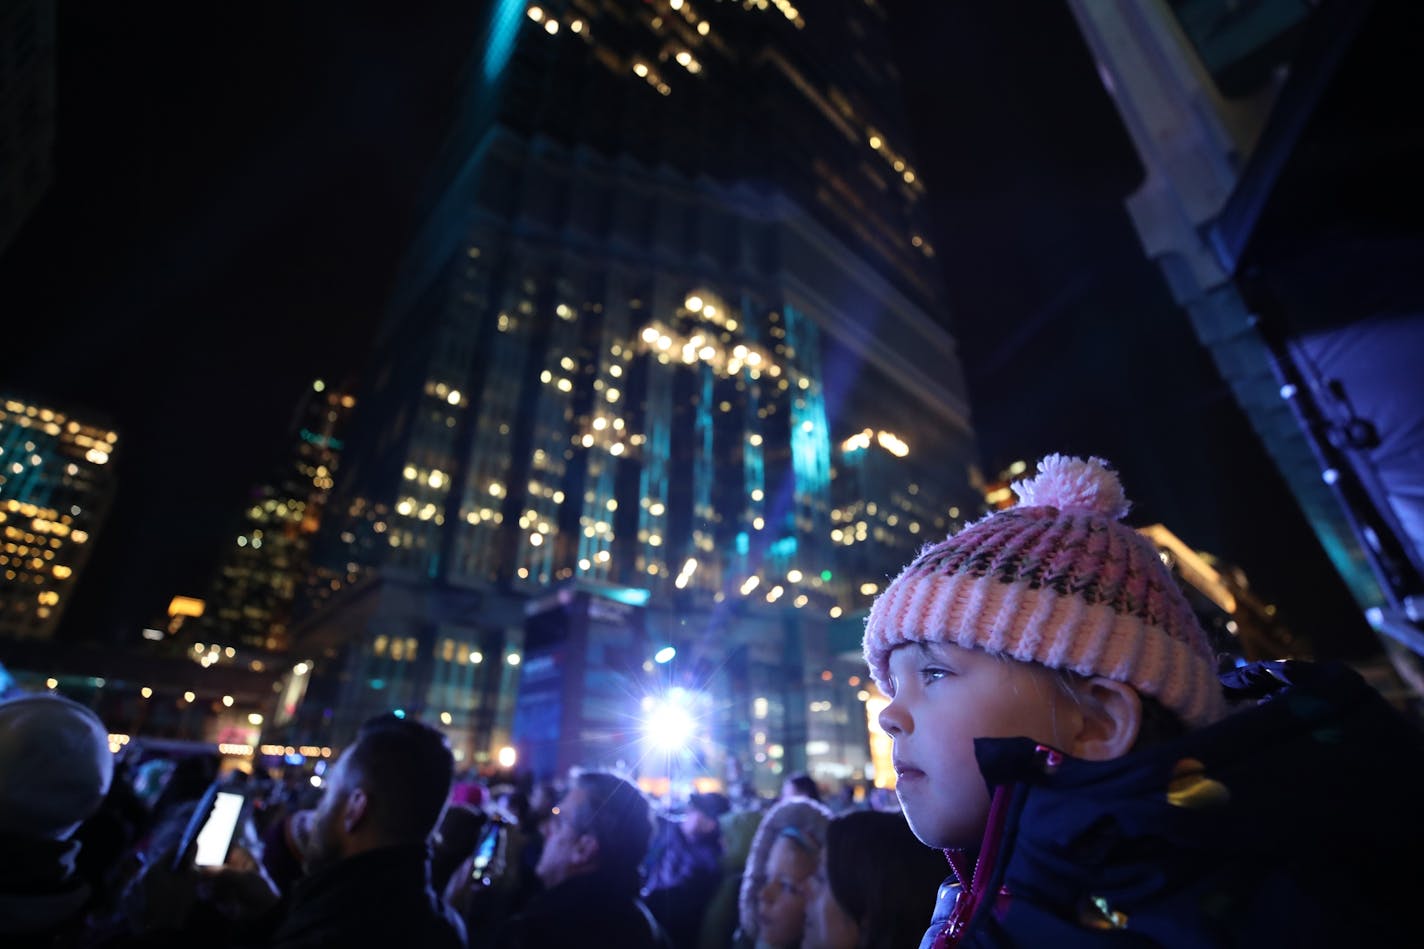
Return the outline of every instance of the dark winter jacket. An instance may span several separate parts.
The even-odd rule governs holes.
[[[720,832],[703,838],[690,838],[676,821],[661,816],[646,859],[647,879],[643,889],[643,900],[666,931],[677,949],[693,949],[696,945],[703,917],[721,881],[723,848]]]
[[[84,912],[91,899],[90,888],[75,870],[80,848],[78,841],[32,838],[0,833],[0,947],[65,946],[76,944],[84,922]]]
[[[1260,702],[1181,739],[1104,763],[1070,759],[1021,738],[977,741],[979,765],[995,795],[986,836],[974,870],[948,853],[958,876],[970,886],[945,885],[921,948],[954,946],[1281,946],[1404,945],[1418,942],[1418,874],[1390,869],[1415,866],[1424,845],[1424,812],[1417,799],[1424,782],[1424,732],[1390,706],[1352,670],[1340,665],[1262,662],[1224,677],[1235,698]]]
[[[429,855],[425,845],[404,845],[382,848],[346,858],[299,881],[294,888],[286,914],[270,944],[275,949],[296,949],[418,946],[433,949],[464,949],[466,943],[463,925],[430,888]]]
[[[629,889],[599,872],[572,877],[534,896],[519,913],[502,926],[494,942],[497,949],[563,949],[570,946],[606,946],[624,949],[671,949],[666,935],[647,909]]]

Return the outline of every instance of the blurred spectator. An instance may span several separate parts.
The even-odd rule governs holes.
[[[720,880],[703,916],[699,940],[700,949],[725,949],[732,944],[738,925],[738,900],[744,868],[747,862],[755,833],[763,818],[762,800],[752,793],[738,797],[741,803],[720,818],[723,846]]]
[[[735,783],[729,788],[732,804],[735,811],[759,811],[763,809],[767,802],[756,790],[753,782],[747,778]]]
[[[873,787],[869,793],[867,800],[869,804],[869,809],[885,812],[901,812],[901,806],[894,788],[880,787]]]
[[[950,870],[942,852],[921,845],[900,813],[861,811],[834,818],[828,825],[821,863],[809,882],[805,932],[801,949],[894,949],[915,945],[924,929],[925,918],[933,912],[938,888]]]
[[[526,865],[531,847],[528,835],[501,810],[488,815],[475,842],[450,876],[443,893],[447,904],[463,917],[472,949],[494,945],[494,938],[507,920],[521,910],[543,886],[533,868]]]
[[[806,798],[818,802],[822,801],[820,790],[812,777],[807,772],[799,772],[787,776],[783,782],[780,797],[783,800],[799,797]]]
[[[528,794],[511,786],[506,786],[498,798],[499,811],[509,820],[514,822],[519,834],[511,834],[511,853],[517,852],[519,858],[516,863],[519,872],[518,887],[514,905],[518,905],[542,887],[537,872],[545,837],[546,825],[562,795],[563,791],[550,783],[535,783]]]
[[[72,838],[81,844],[78,860],[78,871],[105,904],[117,892],[134,868],[126,862],[135,844],[148,827],[151,813],[132,787],[134,766],[120,755],[115,757],[114,772],[109,791],[97,812],[84,822]],[[112,911],[112,905],[104,905],[101,911]]]
[[[501,949],[542,949],[583,943],[627,949],[669,949],[668,937],[638,897],[640,870],[646,855],[652,828],[651,813],[647,800],[635,786],[608,772],[585,772],[578,775],[549,820],[545,844],[537,870],[546,890],[534,897],[521,912],[503,926],[494,943]]]
[[[158,798],[176,767],[177,763],[174,759],[166,757],[152,757],[133,765],[132,783],[136,795],[151,814],[155,808]]]
[[[176,760],[152,807],[154,815],[161,815],[179,804],[199,800],[218,776],[221,760],[217,754],[188,754]]]
[[[696,946],[703,916],[721,880],[723,847],[719,819],[730,811],[730,799],[719,793],[693,793],[680,820],[659,816],[647,860],[647,878],[643,891],[646,904],[667,932],[676,949],[692,949]]]
[[[86,945],[119,949],[199,945],[209,949],[231,945],[238,934],[232,930],[233,917],[246,911],[244,890],[227,886],[214,877],[200,877],[194,872],[173,873],[172,863],[199,802],[192,800],[179,802],[159,816],[149,835],[139,844],[135,854],[138,872],[124,882],[115,915],[93,921]],[[233,865],[247,871],[256,869],[254,855],[261,847],[250,819],[242,821],[233,850]]]
[[[134,911],[146,928],[191,933],[191,917],[213,908],[236,921],[237,943],[296,949],[410,946],[463,949],[466,940],[460,919],[447,910],[430,886],[428,842],[448,799],[454,760],[442,734],[420,723],[388,715],[368,721],[326,776],[325,789],[303,838],[299,821],[295,831],[306,874],[281,903],[275,885],[255,860],[203,877],[187,862],[175,872],[173,847],[151,862],[137,890],[142,909]],[[198,945],[190,939],[163,939],[163,932],[151,933],[147,944]]]
[[[315,809],[290,810],[272,820],[262,834],[262,866],[280,893],[287,894],[304,873],[304,853],[315,815]]]
[[[11,693],[0,704],[0,859],[0,943],[7,947],[76,945],[93,891],[76,870],[81,844],[72,838],[81,823],[98,810],[110,787],[114,764],[104,724],[89,709],[60,695]]]
[[[284,947],[414,945],[424,947],[464,947],[464,926],[431,889],[428,842],[442,814],[451,786],[454,757],[440,732],[415,721],[388,715],[367,722],[327,776],[326,789],[314,815],[304,851],[307,876],[295,887],[291,904],[275,936],[274,945]]]
[[[432,885],[436,892],[444,892],[457,867],[472,854],[488,819],[484,811],[477,805],[457,802],[452,794],[452,801],[447,807],[435,836],[431,862],[431,875]]]
[[[479,780],[469,777],[463,777],[452,784],[449,803],[469,806],[482,811],[490,801],[490,794],[486,787]]]
[[[737,936],[738,946],[796,947],[800,944],[805,923],[805,900],[807,881],[817,867],[831,813],[824,805],[806,798],[797,797],[779,802],[767,812],[756,832],[743,874],[739,902],[740,927]]]

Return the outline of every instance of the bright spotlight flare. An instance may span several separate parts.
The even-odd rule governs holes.
[[[669,753],[685,750],[693,737],[697,721],[686,706],[687,694],[681,689],[674,689],[666,697],[659,699],[651,697],[644,700],[644,709],[648,713],[643,722],[644,734],[649,743],[659,750]]]

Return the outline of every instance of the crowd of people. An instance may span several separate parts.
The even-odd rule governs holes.
[[[575,771],[563,781],[524,788],[457,774],[449,746],[440,731],[413,719],[383,716],[366,723],[317,788],[233,771],[218,775],[216,757],[150,758],[139,763],[111,753],[104,724],[89,708],[56,693],[17,694],[0,701],[0,838],[7,859],[0,863],[0,946],[118,949],[198,945],[218,947],[417,946],[437,949],[562,946],[572,942],[646,949],[801,945],[817,900],[835,907],[833,878],[855,879],[829,920],[846,918],[866,895],[854,865],[871,853],[915,872],[888,876],[874,910],[898,900],[900,933],[932,902],[946,868],[943,858],[917,843],[901,813],[860,808],[833,814],[808,774],[789,776],[777,800],[707,791],[674,802],[654,800],[625,776],[599,770]],[[202,858],[204,830],[222,792],[240,801],[233,832],[214,860]]]
[[[1225,669],[1152,545],[1121,522],[1129,505],[1105,462],[1049,456],[1033,478],[1013,486],[1021,501],[922,551],[873,603],[863,646],[870,674],[889,699],[879,722],[893,740],[898,795],[892,808],[826,802],[808,774],[788,776],[776,800],[711,791],[655,802],[623,774],[579,770],[550,785],[492,787],[459,773],[444,735],[420,721],[389,715],[365,723],[315,788],[236,773],[220,775],[201,757],[154,767],[113,756],[104,726],[89,708],[49,692],[0,700],[0,945],[8,947],[492,947],[614,946],[632,949],[946,949],[953,946],[1312,946],[1412,944],[1414,875],[1386,869],[1412,866],[1424,841],[1424,810],[1412,800],[1424,778],[1424,733],[1344,665],[1270,661]],[[206,836],[226,794],[234,833]]]

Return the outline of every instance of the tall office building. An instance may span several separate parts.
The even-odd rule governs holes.
[[[51,638],[68,604],[111,505],[115,484],[112,459],[119,436],[115,431],[70,417],[67,413],[15,397],[0,399],[0,562],[0,637]]]
[[[311,721],[337,743],[362,716],[388,707],[443,720],[472,764],[522,736],[508,714],[521,662],[535,680],[576,641],[581,695],[627,694],[624,735],[601,735],[588,754],[638,760],[644,700],[685,687],[701,702],[706,772],[739,766],[767,785],[785,768],[845,770],[843,723],[864,721],[857,694],[838,673],[830,626],[863,612],[878,585],[975,498],[967,477],[975,448],[955,342],[946,330],[944,291],[925,226],[924,186],[915,175],[879,4],[860,0],[800,10],[787,3],[583,2],[498,5],[471,69],[470,120],[454,133],[442,192],[408,259],[377,347],[382,360],[354,422],[325,549],[328,565],[360,564],[356,577],[302,626],[299,651],[325,665],[334,683]],[[642,615],[559,631],[537,604],[560,589]],[[579,739],[579,721],[617,722],[607,709],[562,710],[562,742]]]
[[[311,541],[318,530],[341,458],[345,423],[356,403],[353,395],[337,391],[319,378],[303,393],[289,427],[289,446],[272,477],[253,487],[241,520],[241,528],[224,555],[201,616],[184,626],[185,638],[201,642],[218,662],[227,647],[284,653],[288,646],[287,632],[294,604],[309,582],[320,588],[309,592],[315,600],[328,591],[333,578],[311,568]]]

